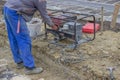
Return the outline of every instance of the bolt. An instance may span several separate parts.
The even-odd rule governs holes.
[[[113,70],[115,70],[115,68],[113,67],[108,67],[107,70],[109,70],[110,74],[110,80],[115,80],[115,77],[113,75]]]

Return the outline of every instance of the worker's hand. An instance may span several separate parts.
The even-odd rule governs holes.
[[[52,26],[53,31],[54,30],[58,30],[58,28],[55,24],[54,26]]]

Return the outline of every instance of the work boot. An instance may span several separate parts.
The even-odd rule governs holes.
[[[17,67],[15,68],[20,69],[24,68],[24,66],[23,62],[19,63],[17,63]]]
[[[37,74],[41,73],[43,70],[43,68],[39,67],[41,68],[35,68],[31,69],[27,68],[25,69],[25,73],[26,75]]]

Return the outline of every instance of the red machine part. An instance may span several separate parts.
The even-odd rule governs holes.
[[[90,33],[90,34],[94,33],[94,23],[89,23],[89,22],[85,24],[82,29],[82,32],[86,33]],[[96,23],[95,26],[95,32],[96,32],[100,29],[100,25]]]
[[[57,18],[52,18],[53,23],[57,26],[60,26],[62,24],[62,20],[56,19]]]
[[[68,18],[62,15],[58,15],[60,16],[55,16],[51,18],[54,24],[59,27],[59,26],[63,24],[64,20]]]

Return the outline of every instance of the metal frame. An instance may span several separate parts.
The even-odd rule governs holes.
[[[79,20],[83,20],[89,17],[92,17],[93,18],[94,26],[94,33],[92,38],[80,39],[82,40],[77,41],[76,37],[74,40],[74,44],[73,42],[72,46],[69,46],[70,48],[76,49],[76,47],[82,43],[83,43],[94,40],[96,35],[96,28],[95,30],[96,27],[95,26],[96,20],[94,15],[84,14],[77,13],[73,12],[69,12],[60,10],[51,10],[49,11],[54,11],[50,14],[52,15],[56,13],[60,13],[60,12],[64,14],[68,13],[71,14],[79,16],[78,15],[80,16],[81,15],[84,17],[77,19],[73,20],[67,19],[63,19],[55,18],[57,19],[62,20],[66,22],[70,22],[70,21],[74,22],[74,27],[75,25],[74,30],[74,36],[78,35],[76,33],[76,27],[77,29],[76,24]],[[60,31],[51,30],[53,29],[48,29],[46,23],[44,24],[45,28],[45,37],[47,40],[48,35],[47,35],[49,32],[53,34],[55,34],[52,32],[64,33]],[[54,43],[49,42],[52,44],[59,45],[60,46],[64,46],[65,48],[65,45],[58,44],[57,42],[52,42]],[[51,16],[49,17],[54,18],[56,17]],[[67,47],[68,47],[68,46],[67,46]]]

